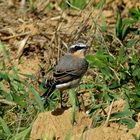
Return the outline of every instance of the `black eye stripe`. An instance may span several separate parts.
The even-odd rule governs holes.
[[[69,48],[68,52],[73,53],[79,50],[86,49],[87,49],[87,46],[83,44],[84,45],[80,45],[76,44],[78,45],[74,45]]]
[[[79,46],[75,46],[75,50],[85,49],[84,48],[86,47]]]
[[[86,48],[84,47],[75,46],[75,47],[70,49],[71,51],[72,52],[73,52]]]

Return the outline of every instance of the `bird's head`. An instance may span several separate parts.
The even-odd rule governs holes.
[[[80,58],[84,57],[86,52],[88,48],[89,48],[91,47],[86,44],[82,43],[76,43],[78,44],[71,45],[68,50],[68,54],[69,53],[73,55],[78,57],[82,57]]]

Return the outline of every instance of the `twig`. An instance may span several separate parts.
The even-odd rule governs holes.
[[[120,81],[120,80],[119,76],[118,76],[116,71],[112,68],[110,66],[108,67],[112,70],[118,81]]]
[[[27,32],[19,34],[6,37],[1,38],[1,40],[9,40],[9,39],[18,37],[28,35],[32,32],[28,31],[30,32]]]
[[[2,28],[4,29],[0,29],[0,33],[4,34],[8,36],[10,36],[12,33],[14,36],[15,32],[10,28]]]
[[[25,5],[26,1],[25,0],[21,0],[20,5],[20,7],[22,10],[25,9]]]
[[[45,0],[47,1],[41,0],[43,1],[40,1],[39,5],[37,7],[37,12],[39,13],[43,12],[48,5],[49,5],[50,1],[51,0]]]
[[[109,124],[109,120],[111,115],[112,108],[114,103],[114,99],[113,99],[110,106],[107,118],[105,124],[106,128]]]
[[[119,38],[117,38],[114,34],[110,33],[108,33],[108,34],[118,41],[122,48],[123,46],[124,48],[124,46]]]
[[[7,104],[8,105],[15,106],[16,104],[16,103],[9,101],[8,101],[5,99],[0,99],[0,103]]]
[[[19,59],[23,53],[25,46],[27,42],[27,40],[28,40],[30,35],[27,35],[23,40],[19,42],[17,54],[16,57],[18,62],[19,60]]]
[[[70,7],[79,11],[81,11],[81,9],[80,9],[77,7],[76,7],[73,5],[67,0],[66,1],[66,2],[69,6],[70,4]]]

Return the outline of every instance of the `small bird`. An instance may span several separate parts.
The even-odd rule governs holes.
[[[62,92],[64,90],[76,87],[79,85],[81,79],[86,72],[88,68],[88,63],[86,59],[85,58],[86,50],[90,47],[87,45],[82,43],[78,43],[69,47],[69,48],[66,54],[60,58],[59,62],[58,63],[54,69],[52,77],[46,81],[45,86],[47,89],[45,93],[41,96],[42,100],[47,98],[52,94],[55,89],[59,89]]]

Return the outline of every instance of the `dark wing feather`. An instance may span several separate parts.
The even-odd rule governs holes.
[[[51,94],[51,92],[52,94],[56,87],[55,82],[55,80],[54,79],[50,79],[48,80],[47,81],[47,82],[44,87],[47,88],[46,92],[41,96],[42,100],[50,96]]]

